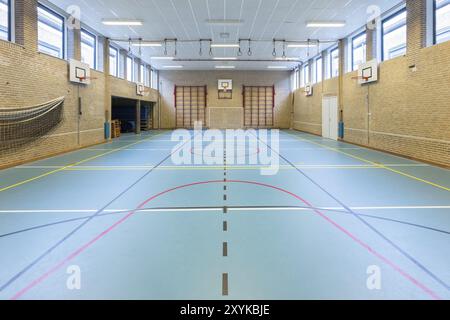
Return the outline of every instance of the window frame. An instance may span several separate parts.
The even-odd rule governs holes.
[[[351,37],[351,44],[350,48],[351,52],[351,71],[355,71],[359,68],[356,67],[355,69],[355,60],[354,53],[355,49],[354,44],[355,39],[356,39],[364,35],[366,36],[365,45],[366,48],[365,51],[367,55],[367,31],[365,30]],[[367,60],[365,56],[363,60]]]
[[[328,79],[332,79],[339,76],[340,75],[339,64],[338,67],[338,75],[335,76],[333,73],[333,52],[337,51],[339,59],[341,54],[339,46],[337,46],[332,48],[329,50],[330,60],[329,58],[330,67],[330,71],[329,69],[330,78]]]
[[[54,16],[61,19],[62,23],[62,46],[61,51],[62,53],[62,57],[56,56],[49,54],[49,55],[63,60],[66,59],[67,54],[66,51],[66,38],[67,34],[66,27],[66,17],[45,5],[40,2],[38,2],[37,10],[41,9]],[[39,52],[44,54],[48,54],[48,53],[40,51],[39,48],[39,26],[37,32],[38,48]],[[39,24],[39,14],[38,17],[37,21]]]
[[[8,21],[7,22],[7,27],[6,25],[7,31],[6,30],[7,36],[7,38],[6,39],[2,39],[0,40],[11,42],[13,41],[13,0],[6,0],[6,4],[8,12],[7,17]]]
[[[111,62],[110,63],[109,61],[110,67],[109,65],[110,69],[109,71],[111,76],[113,76],[117,78],[119,77],[119,49],[118,49],[112,45],[110,45],[109,48],[109,54],[108,56],[110,60],[111,61],[111,50],[115,51],[116,53],[116,59],[115,57],[116,63],[115,74],[111,74]]]
[[[81,28],[80,33],[80,50],[83,43],[82,38],[82,33],[84,33],[93,38],[94,38],[94,64],[93,68],[91,65],[91,68],[96,70],[98,66],[98,36],[92,32],[88,31],[86,28]]]
[[[385,43],[384,39],[385,37],[384,23],[389,20],[393,19],[398,16],[404,13],[408,15],[407,8],[405,7],[384,18],[381,22],[381,61],[386,61],[391,59],[386,60],[385,53]],[[390,31],[389,33],[391,33],[401,28],[402,27],[399,27],[395,29]],[[407,35],[408,29],[407,20],[405,23],[406,29],[407,27],[406,33]],[[407,47],[407,42],[406,45]]]
[[[437,10],[439,9],[437,6],[437,0],[433,0],[433,27],[432,25],[433,31],[433,45],[439,44],[444,42],[439,42],[437,40]],[[450,1],[449,3],[446,3],[442,8],[448,5],[450,5]],[[445,42],[447,41],[443,41]]]

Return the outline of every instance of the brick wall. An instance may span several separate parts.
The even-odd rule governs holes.
[[[208,85],[208,107],[243,107],[243,97],[242,93],[243,85],[252,86],[270,86],[275,85],[275,89],[276,95],[275,100],[276,104],[275,109],[275,127],[280,128],[289,128],[291,121],[292,106],[290,82],[290,72],[283,71],[199,71],[160,71],[161,96],[162,100],[161,111],[161,126],[164,128],[174,128],[175,124],[174,89],[174,85],[199,86]],[[233,100],[218,100],[218,79],[233,79]]]
[[[342,107],[344,112],[345,130],[345,141],[360,144],[410,157],[443,165],[450,166],[450,63],[450,41],[434,46],[420,49],[414,54],[414,58],[407,56],[393,59],[380,64],[379,82],[369,85],[361,86],[351,77],[356,76],[356,72],[343,74],[342,95]],[[321,132],[321,96],[331,90],[321,91],[320,84],[314,87],[314,97],[304,97],[300,89],[295,94],[295,113],[296,129],[317,134]],[[410,70],[411,62],[417,67],[417,73]],[[325,82],[337,84],[337,78]]]
[[[116,96],[157,102],[158,93],[154,90],[150,90],[147,97],[137,97],[135,85],[125,80],[109,77],[108,71],[104,73],[93,70],[91,75],[95,78],[90,86],[80,86],[69,83],[69,67],[67,61],[56,58],[37,52],[37,2],[33,0],[16,0],[15,20],[17,44],[4,41],[0,41],[0,108],[18,108],[40,104],[62,96],[65,97],[63,120],[61,124],[42,138],[16,150],[9,150],[0,154],[0,167],[6,167],[57,154],[105,141],[104,136],[104,124],[107,114],[111,115],[111,96]],[[83,114],[78,121],[78,93],[82,99]],[[79,46],[69,42],[68,47],[74,52],[79,52]],[[79,40],[78,36],[70,36],[69,41]],[[106,51],[102,48],[101,52]]]

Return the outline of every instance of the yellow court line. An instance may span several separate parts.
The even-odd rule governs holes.
[[[338,149],[327,146],[307,139],[301,138],[296,135],[292,134],[288,132],[288,134],[293,136],[297,138],[298,140],[314,144],[335,152],[340,153],[345,155],[363,162],[371,164],[380,168],[409,178],[418,181],[435,187],[446,191],[450,192],[450,188],[446,187],[430,181],[417,177],[413,175],[402,172],[398,170],[393,169],[382,164],[374,162],[370,160],[357,156],[351,154]]]
[[[150,140],[158,136],[165,134],[165,132],[150,137],[146,139],[139,141],[133,143],[120,148],[114,149],[105,153],[92,157],[85,159],[80,161],[46,173],[14,184],[0,189],[0,193],[17,187],[37,180],[59,172],[64,171],[79,165],[96,159],[122,150],[134,145]]]

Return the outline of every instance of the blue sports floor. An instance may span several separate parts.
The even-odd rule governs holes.
[[[383,153],[294,131],[281,131],[280,136],[280,172],[273,176],[262,176],[259,165],[174,165],[170,156],[174,145],[169,131],[154,132],[126,136],[109,143],[6,170],[0,171],[0,299],[311,299],[450,299],[450,171]]]

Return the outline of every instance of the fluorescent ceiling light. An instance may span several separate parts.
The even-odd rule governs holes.
[[[287,47],[290,48],[310,48],[318,46],[316,45],[318,44],[308,43],[310,44],[306,43],[291,43],[293,44],[288,44]]]
[[[164,68],[179,69],[184,67],[180,65],[179,65],[174,65],[170,66],[163,66],[163,68]]]
[[[162,43],[158,42],[134,42],[133,41],[132,46],[139,47],[162,47]]]
[[[144,23],[140,20],[119,19],[118,19],[103,19],[102,22],[104,25],[115,26],[142,26],[143,24]]]
[[[237,67],[233,66],[217,66],[214,68],[219,69],[234,69]]]
[[[243,24],[244,21],[239,19],[207,19],[206,22],[207,24],[220,25],[239,25]]]
[[[266,68],[271,69],[286,69],[289,67],[285,66],[269,66]]]
[[[174,60],[174,57],[162,56],[160,57],[151,57],[152,60]]]
[[[237,60],[237,58],[235,57],[214,57],[213,60],[221,60],[226,61],[230,60],[234,61],[232,60]]]
[[[346,22],[344,21],[310,21],[308,22],[307,23],[307,27],[314,28],[312,27],[320,28],[339,27],[344,27],[346,26]]]
[[[238,48],[240,47],[239,44],[234,44],[228,43],[230,44],[224,43],[220,43],[222,44],[216,43],[218,44],[211,44],[211,47],[214,48]]]

